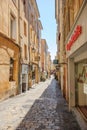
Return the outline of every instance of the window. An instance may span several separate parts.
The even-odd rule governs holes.
[[[24,34],[26,37],[27,33],[26,24],[24,20]]]
[[[9,77],[9,81],[13,81],[13,73],[14,65],[14,61],[11,57],[10,60],[10,64]]]
[[[16,19],[11,13],[10,20],[10,35],[11,39],[16,40]]]
[[[27,47],[28,46],[24,45],[24,57],[27,61]]]
[[[26,0],[23,0],[24,12],[26,15]]]

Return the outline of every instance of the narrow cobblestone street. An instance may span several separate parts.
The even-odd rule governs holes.
[[[80,130],[80,129],[73,114],[73,113],[68,111],[68,106],[66,102],[62,96],[61,92],[57,83],[55,79],[52,78],[42,83],[37,84],[39,85],[32,86],[34,87],[27,92],[12,98],[7,100],[0,103],[0,130]]]

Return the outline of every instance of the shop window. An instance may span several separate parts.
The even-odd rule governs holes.
[[[24,35],[27,36],[27,31],[26,22],[24,20]]]
[[[9,81],[13,81],[13,75],[14,65],[14,61],[11,57],[10,60],[10,64],[9,77]]]
[[[10,16],[10,35],[11,39],[16,40],[16,19],[13,15],[12,13]]]
[[[27,47],[28,46],[24,45],[24,57],[26,61],[27,59]]]

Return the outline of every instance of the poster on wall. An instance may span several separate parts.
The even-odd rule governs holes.
[[[84,93],[87,94],[87,84],[84,84]]]
[[[28,65],[22,65],[22,74],[28,74]]]

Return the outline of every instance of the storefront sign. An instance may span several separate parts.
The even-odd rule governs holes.
[[[84,84],[84,93],[87,94],[87,84]]]
[[[66,50],[69,51],[70,51],[72,46],[77,39],[80,35],[82,32],[82,26],[78,25],[75,30],[70,39],[66,46]]]

